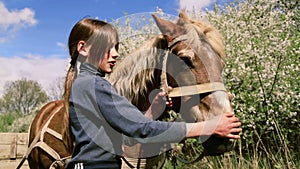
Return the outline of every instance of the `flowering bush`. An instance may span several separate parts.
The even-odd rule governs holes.
[[[300,60],[299,55],[299,42],[300,36],[298,22],[299,24],[299,4],[293,1],[287,1],[283,2],[275,0],[264,1],[260,0],[245,0],[247,1],[233,3],[223,8],[217,6],[214,12],[208,12],[208,18],[221,32],[224,36],[226,44],[227,60],[227,64],[224,74],[228,89],[236,96],[233,102],[235,111],[242,121],[243,125],[243,146],[248,147],[279,150],[286,146],[300,152],[300,122],[299,101],[300,97],[299,74],[299,64]]]

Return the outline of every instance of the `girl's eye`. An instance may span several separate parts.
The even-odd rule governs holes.
[[[119,49],[119,44],[118,42],[115,46],[115,50],[118,51]]]

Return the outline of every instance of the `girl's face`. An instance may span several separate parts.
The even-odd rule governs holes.
[[[100,60],[98,66],[99,69],[104,73],[111,73],[113,69],[114,65],[115,67],[117,57],[119,57],[118,48],[118,44],[115,45],[107,52],[105,54]]]

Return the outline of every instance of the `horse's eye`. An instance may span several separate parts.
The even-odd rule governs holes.
[[[194,66],[190,56],[180,56],[180,57],[185,63],[188,67],[193,68],[194,68]]]
[[[195,56],[194,52],[192,51],[194,50],[188,49],[182,49],[184,50],[180,50],[177,54],[178,56],[183,57],[188,57],[192,60]]]

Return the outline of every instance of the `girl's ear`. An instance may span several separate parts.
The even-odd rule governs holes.
[[[78,42],[77,46],[77,50],[80,55],[87,57],[88,55],[88,51],[87,50],[85,41],[82,40]]]

